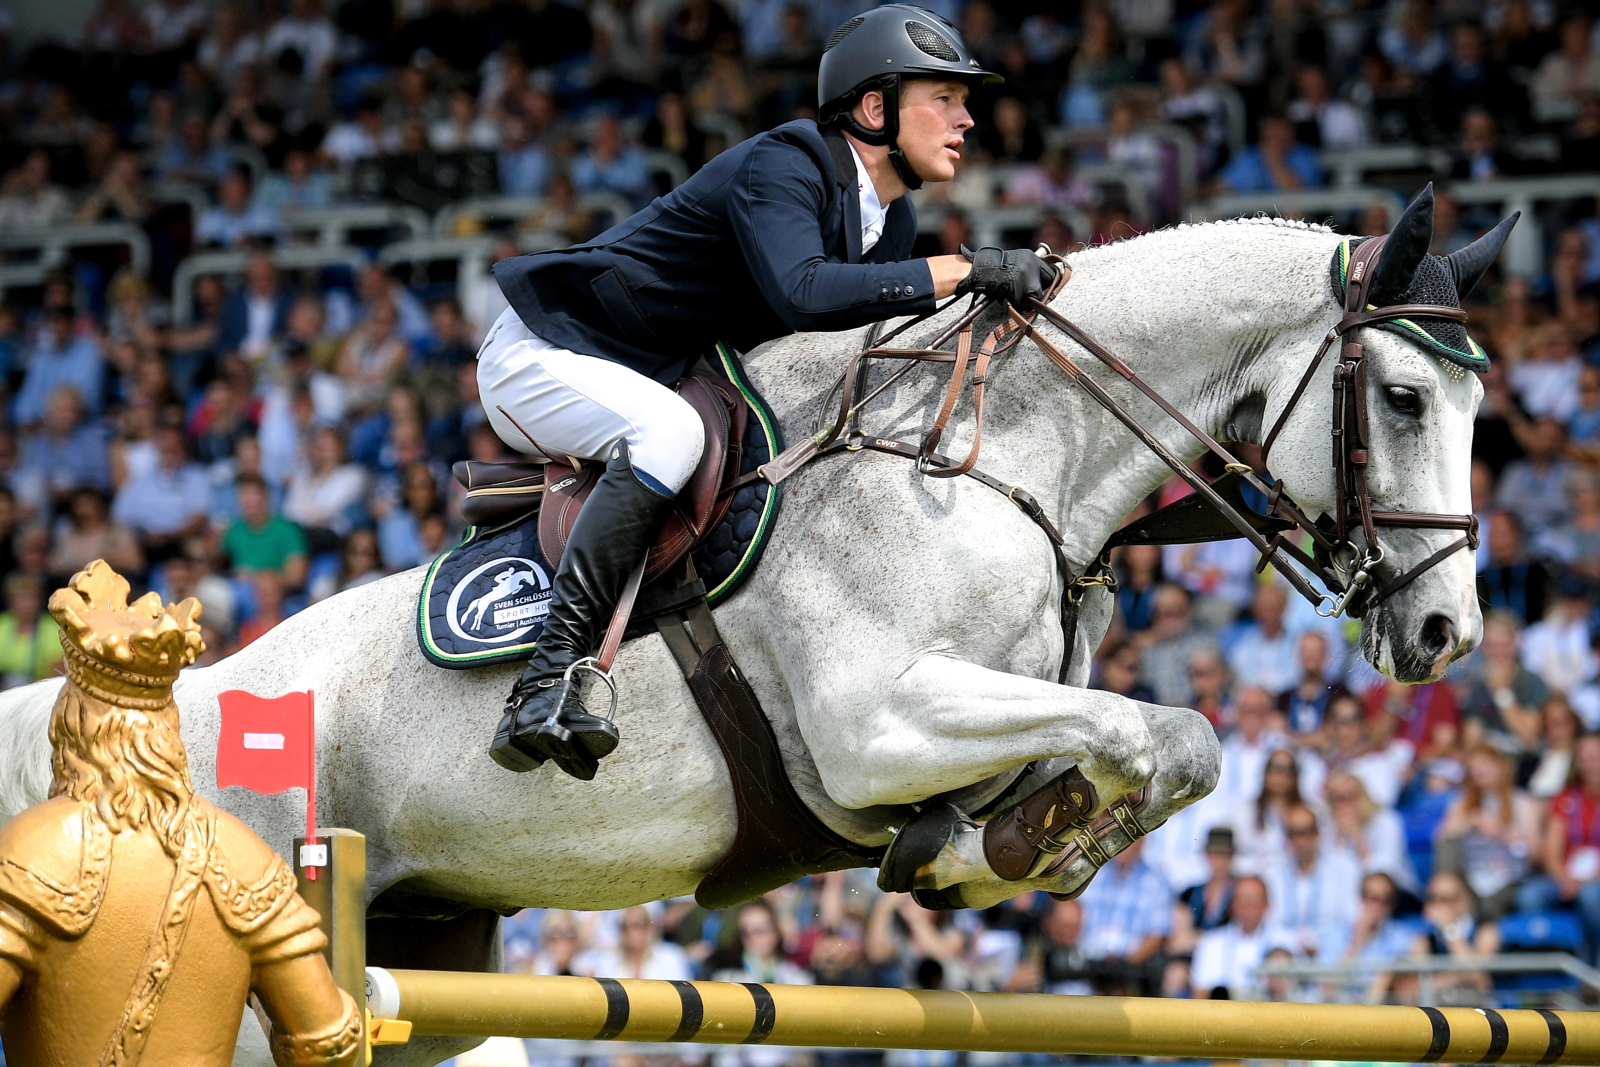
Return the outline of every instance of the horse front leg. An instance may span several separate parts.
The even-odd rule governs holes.
[[[886,858],[879,882],[887,888],[907,889],[933,878],[944,884],[994,874],[975,826],[950,804],[928,800],[1034,761],[1065,757],[1073,769],[1061,780],[1060,794],[1076,825],[1085,825],[1113,799],[1143,787],[1155,769],[1149,729],[1137,704],[1116,694],[1074,688],[990,669],[936,651],[916,655],[890,682],[862,689],[845,672],[831,677],[810,708],[801,708],[801,727],[826,791],[839,804],[852,808],[885,805],[919,805],[920,814],[901,829]],[[1053,814],[1036,815],[1051,832],[1042,847],[1052,849],[1071,832]],[[845,708],[865,711],[866,724],[840,729],[839,713]],[[1021,878],[1032,865],[1032,847],[1020,873],[1009,874]],[[935,876],[936,857],[944,862]]]
[[[1174,814],[1208,796],[1215,787],[1220,769],[1220,745],[1210,724],[1198,713],[1188,709],[1140,703],[1139,708],[1151,732],[1156,768],[1145,793],[1126,802],[1131,819],[1102,818],[1078,837],[1041,876],[1011,882],[990,875],[942,882],[945,903],[983,909],[1025,892],[1038,890],[1069,897],[1079,894],[1110,858],[1125,850],[1133,841],[1165,824]],[[1062,768],[1056,760],[1019,780],[1001,801],[1029,793]]]

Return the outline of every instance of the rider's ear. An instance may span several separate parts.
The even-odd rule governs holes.
[[[1380,254],[1369,284],[1367,302],[1378,307],[1399,303],[1412,284],[1417,270],[1431,243],[1433,234],[1434,196],[1431,182],[1405,210],[1387,240]]]
[[[859,112],[858,119],[864,127],[874,130],[883,130],[886,121],[884,111],[884,97],[882,91],[872,90],[863,94],[858,105]]]
[[[1520,216],[1519,211],[1500,222],[1490,231],[1469,245],[1447,256],[1459,297],[1463,301],[1478,283],[1496,258]]]

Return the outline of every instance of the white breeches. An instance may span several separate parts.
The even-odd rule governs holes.
[[[675,495],[696,469],[704,448],[704,429],[698,413],[673,391],[618,363],[557,347],[532,333],[509,307],[492,326],[479,352],[477,375],[481,401],[491,427],[505,444],[524,454],[554,458],[570,457],[605,461],[619,440],[627,440],[634,470],[666,494]]]

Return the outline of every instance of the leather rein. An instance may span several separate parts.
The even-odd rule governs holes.
[[[1084,590],[1095,585],[1116,589],[1109,552],[1122,543],[1159,544],[1245,537],[1261,556],[1258,573],[1270,564],[1325,617],[1360,616],[1459,550],[1478,547],[1477,516],[1375,510],[1368,490],[1368,411],[1364,346],[1349,336],[1362,327],[1401,318],[1439,318],[1465,322],[1465,310],[1437,305],[1365,306],[1368,283],[1386,237],[1374,237],[1352,252],[1342,317],[1327,334],[1263,443],[1261,465],[1334,344],[1342,341],[1334,370],[1332,436],[1337,514],[1313,521],[1286,495],[1281,479],[1270,483],[1175,408],[1119,358],[1049,305],[1070,279],[1070,269],[1058,254],[1045,254],[1058,273],[1048,292],[1024,310],[1002,303],[1007,317],[974,346],[975,322],[997,302],[979,298],[923,348],[890,347],[895,337],[955,304],[957,297],[879,337],[880,324],[870,328],[867,345],[852,357],[830,391],[841,397],[835,418],[723,491],[730,492],[759,480],[775,486],[818,457],[870,450],[915,460],[919,473],[933,478],[970,477],[1006,496],[1048,536],[1064,586],[1060,614],[1068,638],[1059,676],[1063,682],[1072,658],[1078,612]],[[1194,501],[1188,497],[1117,530],[1083,574],[1075,574],[1063,550],[1064,538],[1032,495],[976,469],[982,443],[986,380],[992,359],[1013,349],[1025,337],[1030,337],[1048,359],[1185,481],[1223,523],[1195,519]],[[1225,474],[1213,483],[1195,471],[1035,326],[1040,316],[1145,395],[1224,464]],[[866,435],[858,427],[862,409],[921,363],[950,363],[953,370],[937,417],[920,443]],[[1374,573],[1383,556],[1378,528],[1461,529],[1464,535],[1374,590]],[[975,428],[972,446],[958,462],[937,451],[971,367]],[[867,393],[867,367],[872,359],[901,360],[905,364]],[[1239,492],[1242,482],[1268,502],[1265,515],[1252,510]],[[1286,538],[1297,530],[1311,539],[1310,554]],[[1314,573],[1333,594],[1319,592],[1298,567]],[[954,338],[954,352],[943,349]]]

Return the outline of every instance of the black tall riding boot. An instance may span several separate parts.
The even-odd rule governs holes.
[[[582,672],[570,670],[574,664],[595,654],[627,581],[655,539],[671,499],[645,485],[632,468],[626,442],[620,442],[574,524],[554,579],[550,610],[534,654],[512,692],[490,750],[493,760],[511,771],[529,771],[552,759],[567,774],[585,781],[594,778],[600,759],[614,751],[620,737],[610,720],[588,714],[579,697]]]

